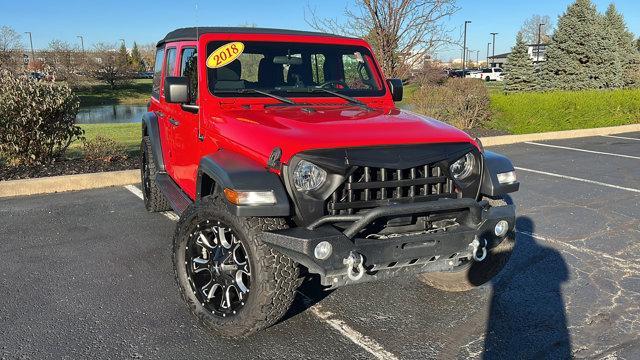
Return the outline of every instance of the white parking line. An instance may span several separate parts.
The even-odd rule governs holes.
[[[397,360],[397,357],[383,348],[380,344],[352,328],[342,320],[335,317],[332,312],[324,310],[320,304],[316,304],[310,307],[310,313],[327,324],[339,333],[378,359],[383,360]],[[128,185],[124,187],[126,189],[141,199],[143,199],[142,191],[137,187],[133,185]],[[179,218],[175,212],[171,211],[161,213],[172,220],[177,221]],[[308,296],[298,291],[307,301],[312,301]]]
[[[524,143],[532,145],[547,147],[562,149],[576,151],[596,154],[612,156],[640,160],[640,157],[636,156],[627,155],[619,154],[604,152],[590,150],[575,148],[563,146],[547,144],[532,142],[524,142]]]
[[[577,181],[603,186],[620,190],[631,191],[629,192],[640,193],[640,189],[629,188],[597,181],[586,179],[569,176],[542,171],[525,168],[519,167],[513,167],[517,170],[534,173],[546,175],[565,179]]]
[[[125,188],[132,193],[141,199],[143,199],[143,195],[141,190],[137,187],[133,185],[129,185],[125,186]],[[179,221],[179,217],[175,212],[171,211],[164,211],[166,212],[162,212],[163,215],[171,220],[175,221]]]
[[[600,135],[603,137],[614,138],[618,139],[629,140],[640,141],[640,138],[635,138],[622,136],[606,135]]]
[[[393,354],[387,351],[378,343],[374,340],[366,336],[352,328],[342,320],[335,318],[332,312],[324,310],[320,304],[316,304],[309,308],[312,314],[326,323],[339,333],[350,340],[355,344],[365,350],[378,359],[385,360],[397,360],[398,358]],[[307,296],[301,293],[305,297]]]

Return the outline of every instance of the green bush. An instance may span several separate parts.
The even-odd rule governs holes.
[[[98,135],[92,139],[83,141],[84,158],[88,160],[109,162],[125,157],[125,149],[123,144],[118,143],[112,139],[101,136]]]
[[[83,137],[83,130],[75,124],[75,118],[78,112],[79,102],[67,85],[37,81],[24,77],[16,77],[5,71],[0,73],[0,152],[9,157],[15,162],[26,163],[45,163],[50,162],[62,156],[71,143]]]
[[[492,128],[503,130],[516,134],[554,131],[601,127],[640,123],[640,89],[626,89],[621,90],[597,91],[559,91],[539,93],[495,94],[491,96],[492,120],[488,125]]]
[[[415,107],[416,111],[423,114],[448,123],[456,127],[463,129],[468,129],[481,126],[490,116],[490,100],[488,91],[483,82],[477,79],[451,78],[442,85],[424,84],[412,94],[412,103]]]

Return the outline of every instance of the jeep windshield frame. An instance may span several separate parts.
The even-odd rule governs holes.
[[[369,49],[364,46],[352,44],[333,44],[308,42],[246,41],[238,40],[244,45],[244,49],[238,57],[229,63],[216,68],[206,66],[207,87],[211,95],[224,98],[233,97],[267,97],[262,92],[289,98],[330,97],[381,97],[386,95],[386,86],[381,73]],[[207,43],[206,48],[207,60],[218,48],[237,41],[231,38],[224,41],[214,40]]]

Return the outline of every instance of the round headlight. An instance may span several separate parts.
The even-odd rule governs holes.
[[[467,153],[467,154],[453,163],[450,167],[451,174],[458,180],[463,180],[469,177],[473,172],[475,165],[475,156],[471,153]]]
[[[312,163],[305,160],[301,160],[294,169],[293,177],[295,186],[298,191],[309,191],[317,189],[325,182],[327,174],[326,171]]]

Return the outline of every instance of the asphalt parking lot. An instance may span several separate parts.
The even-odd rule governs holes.
[[[147,213],[134,188],[114,188],[0,200],[0,358],[138,358],[335,359],[516,358],[640,358],[640,158],[640,132],[617,135],[502,146],[489,149],[508,155],[517,167],[522,189],[512,199],[518,205],[517,246],[509,265],[492,283],[467,293],[448,293],[430,288],[412,278],[348,287],[329,293],[315,291],[314,283],[305,284],[291,312],[278,324],[246,340],[236,341],[212,337],[191,317],[179,296],[171,270],[170,243],[175,223],[169,216]]]

